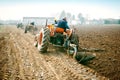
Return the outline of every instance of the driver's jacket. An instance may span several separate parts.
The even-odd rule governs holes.
[[[69,28],[69,27],[67,23],[68,22],[64,20],[60,20],[57,22],[57,26],[56,27],[60,29],[61,27],[64,31],[65,33],[67,28],[68,30]]]

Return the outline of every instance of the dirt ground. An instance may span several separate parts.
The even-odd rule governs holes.
[[[80,38],[80,45],[82,48],[93,49],[91,48],[95,49],[94,48],[100,49],[105,51],[94,51],[91,53],[96,55],[96,58],[90,62],[91,63],[87,65],[87,66],[99,73],[103,76],[107,77],[111,80],[120,80],[120,55],[119,57],[120,53],[120,25],[96,25],[92,26],[93,25],[89,26],[83,26],[79,27],[77,32]]]
[[[110,80],[119,80],[120,78],[120,60],[119,56],[120,52],[120,27],[119,25],[105,26],[89,26],[91,27],[83,26],[79,27],[77,33],[79,34],[80,40],[80,47],[89,49],[94,48],[99,48],[105,50],[103,51],[85,51],[97,56],[96,57],[95,59],[91,61],[86,65],[79,64],[77,61],[67,55],[66,52],[59,50],[59,48],[56,48],[52,46],[50,46],[47,53],[41,54],[33,45],[34,39],[34,35],[29,34],[31,33],[24,34],[24,32],[22,29],[18,29],[14,26],[2,25],[4,26],[0,26],[0,80]]]

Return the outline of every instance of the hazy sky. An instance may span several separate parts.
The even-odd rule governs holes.
[[[22,17],[48,17],[52,16],[54,17],[58,17],[59,14],[64,10],[65,12],[69,12],[76,15],[77,18],[78,13],[82,13],[84,17],[85,16],[87,16],[91,19],[94,18],[98,19],[99,18],[120,18],[120,0],[0,0],[0,19],[5,19],[3,20],[11,19],[15,20],[16,19],[22,19]]]

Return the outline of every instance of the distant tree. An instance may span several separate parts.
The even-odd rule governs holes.
[[[80,12],[78,15],[79,20],[81,17],[82,19],[82,14]]]
[[[78,14],[78,18],[80,21],[82,25],[85,21],[85,19],[81,13]]]
[[[67,13],[66,16],[67,18],[71,18],[71,13]]]
[[[72,15],[72,20],[75,20],[75,15]]]
[[[120,24],[120,18],[118,21],[118,24]]]
[[[60,15],[59,19],[61,19],[66,16],[66,14],[64,10],[63,10]]]
[[[106,19],[104,20],[104,24],[110,24],[110,21]]]
[[[67,13],[66,16],[68,23],[71,23],[72,16],[71,13]]]

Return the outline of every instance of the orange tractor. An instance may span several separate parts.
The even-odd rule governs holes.
[[[75,33],[75,29],[66,30],[66,32],[63,32],[65,31],[61,28],[55,27],[55,25],[47,25],[47,20],[46,22],[46,26],[40,30],[40,31],[37,35],[36,33],[35,39],[34,46],[36,46],[40,52],[44,53],[45,51],[46,53],[50,43],[57,47],[61,47],[65,48],[65,51],[66,49],[68,55],[72,55],[74,59],[78,61],[80,63],[85,64],[89,61],[95,58],[95,56],[93,55],[87,55],[86,52],[78,52],[78,48],[81,49],[83,49],[79,47],[79,38],[77,34]]]
[[[68,54],[73,55],[74,59],[75,57],[76,56],[79,45],[79,39],[77,34],[75,34],[75,31],[71,29],[66,31],[65,33],[64,30],[61,29],[56,27],[53,25],[47,25],[46,27],[42,28],[40,32],[35,37],[35,41],[34,45],[37,47],[40,52],[46,52],[49,46],[48,47],[49,43],[53,44],[53,45],[58,47],[62,47],[66,49]]]

